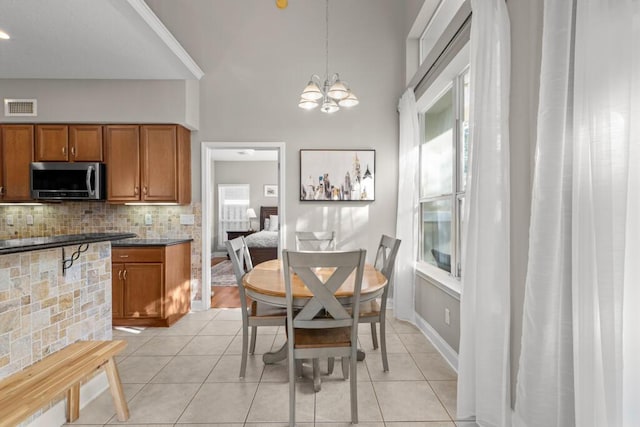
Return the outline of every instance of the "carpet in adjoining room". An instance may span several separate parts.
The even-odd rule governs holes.
[[[233,270],[233,266],[231,260],[225,260],[211,267],[211,286],[225,286],[236,285],[236,279]]]

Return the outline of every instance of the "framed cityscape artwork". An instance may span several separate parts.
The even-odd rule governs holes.
[[[300,150],[300,201],[375,201],[375,150],[315,150]]]

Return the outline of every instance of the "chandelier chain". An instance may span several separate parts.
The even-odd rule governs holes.
[[[326,60],[326,71],[325,75],[328,80],[329,72],[329,0],[326,0],[326,11],[325,15],[326,19],[326,36],[325,40]]]

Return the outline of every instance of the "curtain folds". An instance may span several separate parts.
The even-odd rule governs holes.
[[[545,1],[538,118],[529,248],[520,360],[516,390],[515,424],[523,427],[546,426],[566,427],[575,425],[573,391],[573,350],[571,284],[571,220],[572,206],[571,202],[573,153],[572,148],[572,92],[573,52],[572,43],[573,1]]]
[[[637,166],[640,160],[640,57],[637,42],[640,38],[640,3],[636,1],[583,0],[570,2],[545,0],[540,104],[530,248],[521,354],[514,419],[522,426],[557,426],[604,427],[640,425],[640,358],[640,335],[637,331],[640,324],[640,173]],[[574,65],[567,61],[572,50]]]
[[[417,191],[418,187],[419,131],[418,113],[413,89],[409,87],[400,99],[398,107],[399,113],[399,170],[396,237],[403,241],[397,256],[393,294],[393,301],[394,315],[398,318],[403,320],[414,321],[414,297],[415,275],[415,263],[417,251],[418,215]]]
[[[510,26],[505,0],[471,0],[473,15],[471,31],[470,83],[471,89],[471,151],[468,183],[469,195],[465,214],[466,240],[462,260],[463,286],[461,298],[461,331],[458,370],[458,418],[476,417],[476,422],[481,426],[511,426],[510,365],[510,228],[509,213],[510,205],[509,138]]]

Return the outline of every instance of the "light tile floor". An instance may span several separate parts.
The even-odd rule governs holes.
[[[190,313],[170,328],[146,328],[138,333],[114,330],[114,338],[129,341],[125,352],[117,361],[130,411],[128,425],[179,426],[195,426],[274,427],[288,425],[288,379],[286,362],[270,365],[263,365],[261,354],[279,348],[285,341],[284,328],[259,327],[256,354],[249,357],[245,379],[238,378],[241,343],[241,321],[239,309],[213,309],[208,311]],[[373,350],[369,325],[360,325],[359,336],[360,346],[366,353],[366,360],[358,364],[358,408],[361,427],[476,427],[474,422],[456,421],[456,374],[419,330],[407,323],[396,320],[388,316],[387,339],[390,372],[383,372],[379,349]],[[296,411],[298,425],[339,427],[350,424],[349,397],[349,381],[343,381],[339,362],[333,374],[326,376],[326,366],[322,366],[322,391],[314,393],[309,371],[297,384]],[[80,411],[80,419],[72,425],[118,425],[109,392],[105,392]]]

